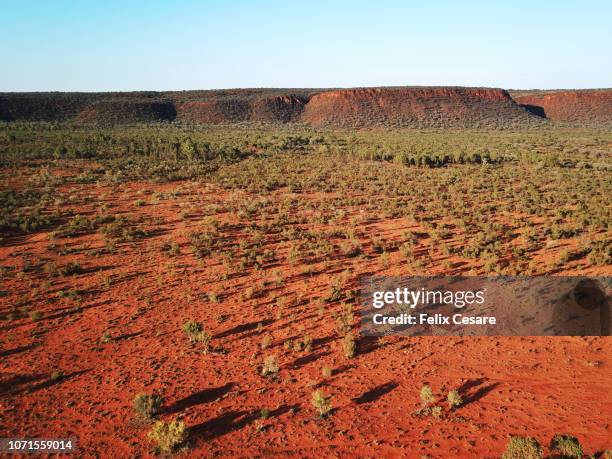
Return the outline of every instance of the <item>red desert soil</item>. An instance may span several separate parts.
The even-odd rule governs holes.
[[[517,103],[530,107],[535,110],[541,109],[546,117],[554,121],[612,123],[612,90],[582,90],[576,91],[568,90],[564,90],[521,95],[520,91],[514,96]]]
[[[98,233],[50,242],[45,231],[17,239],[0,248],[1,264],[22,271],[24,259],[54,260],[49,244],[66,247],[62,262],[78,261],[86,272],[56,279],[45,287],[46,275],[25,273],[5,281],[9,296],[0,298],[1,312],[20,301],[32,301],[43,316],[37,323],[27,318],[1,323],[0,402],[0,427],[3,437],[72,437],[78,440],[79,455],[124,457],[150,454],[151,446],[146,437],[150,425],[136,419],[131,404],[136,393],[157,391],[166,398],[163,420],[180,416],[191,429],[189,455],[247,457],[266,455],[281,457],[499,457],[510,435],[533,435],[546,444],[556,432],[577,435],[588,454],[611,447],[612,379],[612,339],[595,337],[521,338],[391,338],[358,341],[358,355],[352,360],[344,359],[331,311],[341,311],[341,304],[318,304],[311,299],[328,296],[330,275],[309,275],[297,266],[279,264],[257,272],[233,273],[225,280],[220,256],[197,261],[188,248],[185,233],[200,226],[202,213],[179,217],[186,204],[198,209],[227,200],[249,198],[242,192],[226,193],[209,186],[185,182],[166,185],[137,184],[95,187],[76,184],[73,192],[106,203],[114,214],[143,215],[143,226],[157,230],[146,239],[117,245],[117,253],[92,258],[84,252],[105,246]],[[427,382],[438,397],[455,388],[463,394],[466,404],[452,413],[445,408],[441,420],[410,415],[420,407],[419,390]],[[188,341],[180,328],[188,319],[197,319],[213,334],[211,353]],[[417,224],[411,220],[368,219],[367,232],[390,238]],[[316,419],[310,400],[316,387],[331,395],[334,412],[327,420]],[[401,268],[386,269],[367,260],[357,260],[350,265],[354,273],[401,274]],[[261,378],[258,368],[265,356],[277,354],[281,365],[278,379]],[[314,339],[312,352],[285,350],[283,341],[308,335]],[[607,268],[584,268],[575,262],[560,274],[611,274]],[[165,200],[135,208],[134,202],[155,192],[171,192]],[[242,291],[264,280],[269,282],[259,297],[244,299]],[[179,242],[180,254],[170,256],[159,249],[166,240]],[[314,268],[341,274],[345,260]],[[290,298],[281,316],[277,316],[276,297]],[[269,332],[273,338],[271,347],[261,350],[262,337]],[[77,298],[60,298],[59,291],[79,291]],[[231,237],[239,242],[244,226],[237,225]],[[275,269],[282,272],[283,284],[271,281]],[[206,300],[210,291],[220,294],[219,303]],[[258,419],[261,408],[272,410],[267,420]],[[322,366],[333,368],[332,377],[322,378]],[[323,200],[326,195],[313,193],[308,199]],[[113,337],[108,343],[100,342],[106,331]],[[228,215],[215,215],[219,220],[232,223]],[[62,371],[62,377],[52,379],[53,371]],[[289,195],[287,191],[276,191],[271,196]],[[31,290],[23,292],[23,284],[31,284]],[[95,207],[78,209],[91,214]],[[148,223],[159,216],[162,223]]]

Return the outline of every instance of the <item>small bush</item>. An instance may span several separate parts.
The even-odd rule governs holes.
[[[101,338],[100,339],[101,342],[105,344],[111,342],[112,340],[112,335],[108,332],[104,332]]]
[[[550,446],[551,450],[556,451],[565,458],[582,458],[583,454],[582,446],[580,444],[577,438],[572,436],[562,434],[564,435],[555,435],[552,440]]]
[[[420,397],[421,401],[425,404],[433,403],[435,400],[432,389],[429,385],[423,385],[420,391]]]
[[[60,271],[61,275],[66,276],[83,273],[83,269],[79,263],[73,262],[72,262],[63,267]]]
[[[192,320],[185,323],[182,328],[184,332],[188,337],[192,343],[198,342],[204,344],[206,350],[208,350],[210,346],[210,342],[212,338],[211,334],[203,330],[203,328],[201,324],[193,320]]]
[[[261,349],[265,349],[269,347],[273,342],[273,338],[271,334],[267,333],[269,334],[264,335],[262,339],[261,345]]]
[[[41,320],[42,318],[42,314],[38,311],[31,311],[29,314],[30,319],[34,322],[37,322]]]
[[[201,324],[193,320],[191,320],[183,324],[182,329],[187,336],[191,339],[196,336],[196,335],[202,331],[202,327]]]
[[[277,375],[279,370],[279,366],[278,359],[275,355],[270,355],[265,358],[262,366],[261,375],[265,377],[273,377]]]
[[[169,454],[176,450],[179,446],[185,442],[187,438],[187,433],[185,425],[182,421],[174,420],[168,423],[163,421],[157,421],[148,435],[149,439],[157,444],[156,450],[160,453]]]
[[[347,333],[344,337],[342,341],[342,345],[344,356],[349,359],[354,358],[356,351],[356,343],[354,337],[352,333]]]
[[[502,459],[543,459],[543,452],[541,447],[535,438],[527,437],[515,436],[511,437],[506,449],[502,456]]]
[[[312,393],[312,403],[318,413],[319,417],[324,418],[328,416],[332,410],[331,397],[325,395],[321,390],[317,390]]]
[[[462,405],[463,404],[463,400],[461,396],[457,390],[452,390],[448,393],[447,398],[447,400],[450,408],[453,409],[458,407]]]
[[[325,378],[330,378],[332,375],[332,368],[328,366],[323,366],[322,369],[322,376]]]
[[[304,336],[302,340],[304,350],[307,352],[311,352],[313,348],[313,341],[312,337],[308,336]]]
[[[162,397],[158,395],[149,395],[145,393],[141,393],[136,396],[133,402],[133,406],[136,413],[140,416],[145,419],[151,419],[161,412],[161,409],[164,401]]]

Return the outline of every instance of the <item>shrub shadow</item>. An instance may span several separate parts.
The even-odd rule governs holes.
[[[230,382],[222,386],[214,388],[208,388],[190,395],[176,402],[165,410],[168,413],[175,413],[186,409],[195,406],[205,403],[209,403],[221,397],[230,391],[234,387],[234,383]]]
[[[399,386],[398,382],[392,381],[379,385],[365,392],[360,396],[352,400],[358,404],[362,404],[374,402],[384,395],[390,392]]]

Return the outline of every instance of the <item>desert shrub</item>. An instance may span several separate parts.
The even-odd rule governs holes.
[[[332,368],[328,366],[323,366],[322,369],[322,376],[325,378],[330,378],[332,375]]]
[[[202,325],[195,320],[191,320],[183,324],[182,329],[184,333],[188,336],[191,341],[195,341],[196,336],[202,331]]]
[[[338,279],[332,279],[331,283],[330,284],[330,294],[328,298],[328,302],[333,302],[337,301],[342,298],[343,293],[342,288]]]
[[[273,338],[271,334],[267,333],[269,334],[265,334],[262,339],[261,346],[260,344],[261,349],[265,349],[269,347],[272,343],[273,342]]]
[[[582,447],[579,442],[577,438],[569,435],[561,434],[563,435],[555,435],[552,440],[550,446],[551,450],[558,452],[564,459],[577,458],[583,458],[583,452]]]
[[[313,338],[307,335],[303,337],[302,340],[303,347],[306,352],[311,352],[313,347]]]
[[[108,332],[104,332],[101,337],[100,340],[101,342],[105,344],[111,342],[113,338],[112,339],[112,335]]]
[[[213,336],[208,332],[204,330],[201,324],[194,320],[190,320],[183,325],[182,329],[192,343],[202,343],[207,351],[210,346],[210,342]]]
[[[178,243],[173,241],[174,242],[167,241],[162,244],[161,249],[162,251],[167,253],[171,255],[176,255],[180,254],[180,247]]]
[[[155,394],[151,395],[144,393],[142,393],[137,395],[134,399],[133,403],[134,411],[140,416],[145,419],[151,419],[161,412],[161,410],[164,400],[161,396]]]
[[[273,355],[268,355],[264,360],[261,371],[261,375],[265,377],[274,377],[278,375],[279,365],[277,356]]]
[[[543,452],[541,447],[535,438],[529,437],[514,436],[510,438],[506,451],[502,454],[502,459],[543,459]]]
[[[41,320],[42,318],[42,314],[38,311],[31,311],[29,314],[30,319],[34,322],[37,322]]]
[[[82,273],[83,269],[79,263],[75,262],[71,262],[66,265],[60,269],[60,273],[64,276],[68,276]]]
[[[612,264],[612,245],[609,241],[603,240],[598,240],[591,243],[589,247],[590,251],[586,259],[593,265],[598,266],[603,266],[607,265]]]
[[[423,385],[420,391],[420,398],[424,405],[425,404],[434,403],[435,399],[433,392],[430,386],[428,385]]]
[[[162,421],[160,420],[155,423],[152,429],[148,434],[148,438],[157,444],[156,448],[159,453],[168,454],[173,452],[182,444],[187,440],[187,431],[183,421],[173,420],[169,422]]]
[[[356,353],[356,343],[353,334],[349,332],[344,337],[342,341],[342,345],[343,353],[346,358],[350,359],[354,357]]]
[[[317,413],[320,418],[325,418],[332,412],[331,396],[326,396],[321,390],[317,390],[312,393],[312,403]]]
[[[220,295],[219,294],[215,292],[212,292],[208,294],[208,296],[209,300],[213,303],[219,303],[220,299]]]
[[[451,409],[457,408],[463,404],[463,400],[461,396],[457,390],[452,390],[448,393],[447,397],[447,401]]]
[[[336,317],[336,324],[338,332],[342,335],[345,335],[351,331],[354,321],[354,315],[352,306],[349,302],[343,306],[343,312]]]
[[[99,231],[108,243],[125,242],[130,242],[146,236],[147,232],[137,226],[126,217],[121,217],[115,219],[111,222],[100,227]]]

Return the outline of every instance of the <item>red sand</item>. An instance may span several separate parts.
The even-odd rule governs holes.
[[[136,419],[131,403],[136,393],[157,391],[166,398],[163,420],[180,416],[190,428],[190,448],[183,454],[197,456],[358,457],[499,457],[510,435],[531,435],[546,445],[556,432],[577,435],[588,455],[611,447],[610,414],[612,410],[612,340],[608,338],[391,338],[358,341],[358,355],[349,361],[343,356],[331,311],[341,311],[341,304],[324,305],[323,315],[311,299],[328,295],[331,271],[338,274],[350,264],[345,260],[330,262],[324,275],[303,274],[303,265],[276,265],[258,273],[251,269],[222,278],[224,270],[217,255],[197,263],[186,243],[185,232],[199,227],[200,214],[182,220],[177,216],[187,202],[198,208],[229,198],[214,189],[175,185],[132,185],[113,188],[78,186],[77,193],[103,198],[114,214],[162,216],[163,224],[143,223],[160,232],[137,242],[119,245],[116,255],[88,256],[85,250],[59,258],[47,247],[53,243],[71,249],[104,247],[99,233],[49,242],[45,231],[14,240],[0,248],[1,265],[22,269],[24,259],[57,260],[59,266],[77,260],[87,272],[69,277],[50,277],[40,271],[6,278],[4,288],[10,295],[0,298],[0,313],[21,302],[44,315],[37,323],[27,318],[0,322],[0,426],[3,437],[76,437],[80,456],[124,457],[150,454],[152,447],[145,436],[151,426]],[[444,405],[442,419],[413,417],[412,413],[420,407],[419,390],[426,383],[442,398],[450,389],[459,389],[466,404],[451,413]],[[197,319],[213,334],[211,353],[188,341],[180,328],[188,319]],[[327,420],[317,420],[309,399],[316,387],[331,395],[334,412]],[[281,269],[284,285],[268,284],[262,297],[244,300],[243,291],[263,279],[270,280],[275,269]],[[374,220],[366,229],[390,237],[405,230],[411,222]],[[357,259],[349,265],[355,274],[370,272],[401,274],[401,268],[384,269],[377,261]],[[277,354],[281,367],[277,380],[260,377],[258,367],[269,354]],[[285,350],[284,340],[308,335],[315,340],[312,352]],[[139,197],[148,202],[151,190],[179,191],[177,197],[136,208],[133,202]],[[587,269],[574,264],[561,274],[611,274],[604,269]],[[179,241],[182,253],[172,257],[159,250],[164,241]],[[289,299],[284,315],[277,320],[274,299],[280,295]],[[81,303],[69,298],[58,298],[57,291],[81,290]],[[264,334],[272,333],[273,345],[262,351],[260,345]],[[212,291],[221,294],[221,302],[212,304],[205,296]],[[272,410],[269,420],[257,419],[261,408]],[[330,379],[322,378],[322,366],[334,369]],[[107,344],[99,341],[106,331],[114,338]],[[63,377],[52,379],[52,371],[62,371]],[[238,230],[231,235],[239,242],[242,233]],[[112,279],[107,289],[104,278]]]

